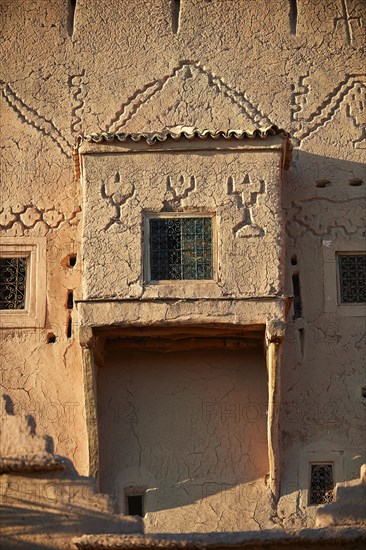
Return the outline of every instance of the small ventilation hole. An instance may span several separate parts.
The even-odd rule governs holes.
[[[300,285],[299,274],[295,274],[292,276],[293,290],[294,295],[293,304],[293,309],[294,313],[293,315],[293,319],[301,318],[302,316],[302,306],[300,290]]]
[[[72,37],[74,32],[76,6],[77,0],[69,0],[69,5],[68,24],[68,32],[70,37]]]
[[[180,11],[181,7],[180,4],[180,0],[171,0],[171,4],[172,24],[172,30],[173,34],[177,34],[179,32],[180,16]]]
[[[74,303],[73,295],[73,291],[71,290],[68,291],[67,300],[67,309],[69,309],[69,310],[73,309]]]
[[[362,180],[358,178],[354,178],[349,181],[349,185],[352,186],[361,186],[363,182]]]
[[[322,179],[324,180],[317,180],[316,183],[316,187],[320,188],[324,188],[330,185],[330,180]]]
[[[297,265],[297,256],[295,255],[294,254],[291,258],[290,263],[291,261],[291,265],[295,265],[293,266]]]
[[[56,342],[56,337],[54,333],[48,333],[46,339],[48,344],[52,344]]]
[[[290,0],[290,15],[289,13],[290,21],[290,31],[292,35],[296,35],[297,29],[297,1],[295,0]]]
[[[304,356],[305,342],[305,333],[303,328],[300,328],[299,330],[299,334],[300,350],[302,358]]]
[[[66,332],[67,338],[71,338],[72,336],[72,322],[71,313],[67,321],[67,325]]]
[[[77,255],[75,254],[71,255],[70,254],[69,261],[69,267],[71,267],[71,268],[75,266],[77,261]]]

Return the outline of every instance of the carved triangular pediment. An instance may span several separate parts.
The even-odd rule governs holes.
[[[106,130],[111,133],[120,132],[128,133],[145,132],[182,127],[203,128],[212,131],[230,128],[250,129],[267,127],[273,123],[262,113],[257,105],[246,97],[245,93],[240,92],[231,87],[222,80],[197,64],[191,63],[183,63],[168,75],[145,86],[143,91],[136,92],[129,101],[121,105],[110,122]]]

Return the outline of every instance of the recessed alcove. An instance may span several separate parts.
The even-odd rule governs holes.
[[[145,487],[144,513],[152,513],[192,504],[208,497],[218,498],[229,489],[241,492],[242,498],[258,480],[262,483],[269,471],[267,429],[268,388],[264,344],[264,326],[256,326],[247,331],[237,327],[182,327],[154,327],[102,329],[96,332],[99,343],[98,365],[96,369],[96,390],[99,443],[99,480],[101,491],[110,493],[116,498],[121,512],[127,513],[125,496],[130,487]]]

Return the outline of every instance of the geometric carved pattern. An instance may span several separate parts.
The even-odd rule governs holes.
[[[341,0],[342,13],[342,17],[335,17],[334,23],[335,29],[341,25],[344,27],[345,35],[347,44],[351,44],[353,41],[353,23],[357,23],[357,27],[362,27],[362,18],[359,16],[352,16],[352,12],[350,12],[348,7],[347,0]]]
[[[318,505],[327,503],[333,501],[334,482],[333,475],[333,464],[311,464],[311,475],[309,497],[309,504]]]
[[[195,79],[202,77],[216,93],[221,95],[226,98],[242,112],[243,117],[250,121],[250,125],[256,128],[261,127],[266,127],[273,124],[246,95],[246,94],[237,90],[196,62],[183,61],[168,74],[161,78],[146,84],[143,88],[138,90],[128,99],[126,103],[122,104],[109,123],[106,128],[107,133],[115,133],[121,130],[135,114],[157,94],[173,79],[191,77]]]
[[[8,83],[3,90],[3,96],[9,105],[17,114],[20,119],[34,128],[45,136],[49,137],[57,146],[66,157],[71,158],[72,144],[68,142],[55,125],[53,121],[46,118],[28,105],[23,101],[11,87]]]
[[[0,258],[0,309],[2,310],[25,309],[26,276],[27,262],[27,257],[14,257],[12,258]]]
[[[296,140],[300,141],[311,135],[319,128],[324,126],[328,121],[332,120],[344,102],[346,106],[346,114],[353,124],[362,133],[356,143],[365,141],[365,117],[366,113],[365,92],[365,74],[346,74],[344,79],[326,96],[322,102],[310,115],[305,118],[302,113],[303,108],[306,102],[311,87],[304,82],[309,78],[309,74],[300,77],[298,85],[292,87],[292,110],[293,134]]]
[[[115,211],[115,215],[109,220],[104,229],[108,230],[113,224],[122,225],[122,207],[134,196],[135,188],[132,183],[123,184],[121,181],[120,175],[117,170],[114,175],[107,178],[106,183],[101,185],[101,195]]]
[[[265,192],[265,181],[245,174],[245,177],[229,176],[227,187],[229,195],[233,194],[237,195],[240,201],[240,205],[243,209],[244,213],[244,219],[236,225],[233,229],[235,236],[240,237],[259,237],[264,235],[264,230],[255,224],[253,217],[253,208],[256,204],[258,195]]]
[[[58,229],[64,222],[74,226],[78,222],[77,215],[82,210],[78,207],[67,220],[63,213],[54,208],[45,209],[35,206],[26,206],[21,204],[10,207],[5,207],[0,213],[0,230],[9,230],[16,224],[24,230],[32,229],[34,227],[40,224],[44,224],[48,230]]]
[[[150,218],[150,267],[152,280],[193,280],[212,279],[213,274],[212,255],[212,227],[211,218],[203,217],[199,218]]]
[[[85,102],[85,82],[84,84],[85,68],[80,73],[73,75],[69,76],[68,83],[70,88],[72,100],[71,125],[71,132],[75,137],[79,136],[82,132],[82,118]]]
[[[192,175],[187,182],[185,176],[181,175],[178,179],[173,179],[172,175],[167,177],[167,190],[169,193],[171,198],[169,202],[180,203],[182,200],[187,198],[190,193],[196,189],[196,178]]]
[[[340,289],[340,297],[342,303],[366,303],[366,254],[360,255],[339,255],[338,258],[339,275]]]

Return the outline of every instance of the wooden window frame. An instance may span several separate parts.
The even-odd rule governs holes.
[[[46,241],[44,237],[34,238],[29,238],[25,237],[19,238],[4,237],[0,239],[0,256],[7,258],[23,257],[27,259],[26,289],[25,294],[25,305],[24,309],[4,309],[0,310],[0,320],[1,328],[11,328],[15,329],[44,327],[46,310]]]
[[[144,213],[144,284],[148,285],[171,284],[198,284],[217,283],[217,233],[216,212],[189,211],[185,212],[156,212],[148,211]],[[150,219],[168,219],[170,218],[210,218],[212,226],[212,267],[213,275],[211,279],[167,279],[157,280],[151,279],[151,274],[150,259],[151,255],[150,246]]]

